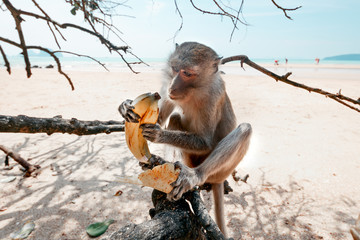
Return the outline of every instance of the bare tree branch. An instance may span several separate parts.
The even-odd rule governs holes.
[[[180,17],[181,21],[181,23],[179,27],[172,38],[171,38],[173,41],[181,30],[183,26],[183,17],[177,3],[177,0],[174,0],[175,7],[176,13],[178,13]]]
[[[66,73],[62,71],[62,67],[59,59],[55,54],[54,52],[40,46],[27,46],[28,49],[38,49],[42,51],[46,52],[53,58],[57,65],[58,71],[61,74],[67,79],[70,85],[72,90],[74,90],[75,89],[73,84],[70,78]]]
[[[345,96],[340,93],[342,92],[340,92],[336,94],[331,93],[318,88],[315,88],[304,85],[288,79],[288,77],[293,73],[289,72],[282,76],[280,76],[260,66],[253,62],[245,55],[238,55],[222,59],[221,64],[224,64],[233,61],[240,61],[241,63],[241,67],[243,67],[243,63],[245,63],[251,67],[252,67],[278,81],[280,81],[296,87],[304,89],[310,92],[315,92],[330,98],[360,113],[360,109],[352,106],[345,102],[343,101],[345,101],[349,102],[353,104],[360,105],[360,101]]]
[[[18,10],[11,4],[9,0],[3,0],[3,2],[7,8],[11,13],[14,19],[16,24],[16,28],[19,36],[20,42],[20,47],[21,47],[23,51],[22,54],[23,54],[26,67],[25,67],[27,74],[28,79],[32,74],[31,71],[31,67],[27,51],[26,46],[25,39],[22,31],[21,24],[21,23],[23,20],[20,15]]]
[[[294,8],[284,8],[278,5],[275,1],[276,0],[271,0],[272,2],[275,6],[283,11],[285,16],[289,19],[292,20],[292,18],[291,17],[287,15],[287,11],[294,11],[302,7],[303,6],[299,6]]]
[[[57,45],[60,50],[61,48],[61,47],[53,30],[48,20],[47,23],[47,24],[52,34]],[[35,0],[32,0],[32,1],[37,8],[49,19],[50,19],[49,15],[43,10]],[[59,33],[60,33],[61,37],[65,40],[64,36],[61,33],[56,26],[55,24],[54,27]]]
[[[124,122],[114,121],[82,121],[75,118],[69,119],[64,119],[60,116],[56,116],[52,118],[41,118],[29,117],[24,115],[14,116],[10,116],[0,115],[0,132],[25,133],[46,133],[50,135],[54,133],[65,133],[79,135],[93,135],[97,134],[104,133],[108,134],[114,132],[124,132]]]
[[[8,156],[12,158],[22,166],[24,167],[26,171],[26,175],[24,176],[30,176],[31,174],[32,173],[39,169],[41,167],[38,165],[33,165],[31,164],[20,156],[21,155],[17,153],[10,150],[4,146],[2,145],[0,145],[0,150],[2,151]]]
[[[25,50],[30,49],[38,49],[47,53],[53,58],[57,65],[59,73],[65,76],[65,77],[68,81],[70,85],[72,90],[74,90],[74,86],[70,78],[67,74],[62,71],[62,69],[60,61],[53,51],[51,51],[48,49],[44,48],[40,46],[25,46]],[[2,41],[17,47],[20,48],[22,48],[23,47],[19,44],[8,39],[4,38],[0,36],[0,41]]]
[[[237,17],[232,14],[231,14],[225,10],[220,6],[216,0],[213,0],[214,2],[218,7],[221,11],[222,12],[212,12],[205,10],[202,9],[196,6],[193,2],[193,0],[190,0],[191,3],[194,8],[199,11],[206,14],[214,15],[225,16],[230,18],[233,22],[234,24],[234,21],[238,21],[243,24],[246,25],[248,24]]]
[[[10,63],[9,63],[6,55],[1,46],[0,44],[0,51],[4,61],[6,67],[9,74],[11,74],[11,72]]]
[[[64,53],[78,56],[79,57],[85,57],[90,59],[96,62],[100,65],[106,70],[109,71],[108,69],[105,65],[105,64],[94,58],[90,56],[86,55],[84,55],[68,51],[56,50],[58,51],[53,51],[53,53]]]
[[[36,18],[36,19],[46,21],[50,31],[59,49],[62,49],[56,35],[54,29],[59,33],[63,40],[66,40],[60,30],[60,28],[64,29],[71,28],[81,31],[96,37],[111,52],[116,52],[132,72],[137,73],[132,67],[133,64],[139,64],[139,63],[148,65],[137,56],[130,51],[130,47],[126,45],[124,46],[117,46],[97,31],[94,24],[99,23],[110,32],[116,35],[120,40],[124,42],[114,29],[121,33],[112,23],[107,22],[105,16],[111,19],[113,15],[111,12],[113,8],[124,4],[124,2],[118,3],[110,1],[101,2],[102,8],[98,2],[81,0],[66,0],[65,2],[69,3],[73,6],[75,5],[80,7],[84,14],[84,20],[90,25],[91,30],[72,23],[59,23],[51,18],[39,5],[36,0],[32,0],[35,6],[40,10],[41,14],[38,14],[15,8],[12,4],[10,0],[3,0],[3,3],[10,12],[15,21],[17,31],[19,36],[20,42],[18,43],[0,36],[0,41],[8,43],[22,49],[22,55],[23,53],[26,67],[27,76],[31,77],[31,66],[28,54],[26,49],[34,48],[48,53],[53,58],[57,65],[59,73],[65,76],[74,91],[74,87],[69,76],[62,71],[60,61],[53,53],[61,51],[51,51],[48,49],[41,46],[27,46],[25,42],[25,38],[21,28],[21,23],[23,20],[22,16],[26,16]],[[139,62],[129,62],[124,56],[124,54],[129,54],[136,58]],[[63,51],[65,52],[79,56],[85,56],[97,62],[106,69],[105,65],[95,59],[85,55]],[[95,16],[95,10],[99,10],[100,13],[103,14],[104,18]],[[3,58],[6,59],[6,54],[2,51]],[[6,66],[10,69],[9,64]],[[102,9],[103,6],[106,9]]]
[[[237,16],[235,17],[239,18],[240,13],[242,13],[243,3],[244,5],[244,0],[242,0],[238,10],[237,12]],[[233,35],[235,31],[235,29],[239,29],[237,27],[237,19],[234,23],[234,26],[230,36],[230,42],[232,39]]]

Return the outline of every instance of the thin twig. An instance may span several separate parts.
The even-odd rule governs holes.
[[[14,13],[13,17],[17,16],[24,15],[32,17],[46,21],[48,23],[52,23],[57,30],[62,35],[60,31],[57,28],[57,27],[65,29],[68,28],[73,28],[85,32],[98,38],[102,44],[104,44],[110,52],[115,51],[121,58],[132,72],[137,73],[132,67],[132,64],[127,61],[124,56],[120,51],[131,54],[138,59],[141,63],[145,63],[129,50],[129,46],[116,46],[101,34],[97,32],[87,15],[86,19],[93,30],[88,29],[71,23],[65,23],[61,24],[57,22],[52,19],[37,5],[39,9],[43,12],[44,16],[31,12],[21,10],[9,5],[11,9],[12,13]],[[30,63],[28,59],[25,42],[21,40],[20,46],[22,46],[24,54],[24,58],[26,63],[26,67],[28,74],[28,78],[31,74],[30,69]],[[66,74],[61,73],[69,80]],[[4,1],[9,2],[9,0],[2,0]],[[34,4],[38,4],[33,0]],[[22,33],[20,30],[19,34]]]
[[[85,57],[90,59],[96,62],[100,65],[106,70],[109,71],[108,68],[106,68],[105,64],[94,58],[90,56],[86,55],[84,55],[68,51],[58,50],[57,51],[53,51],[53,53],[63,53],[75,55],[79,57]]]
[[[176,31],[173,37],[174,38],[170,38],[173,40],[175,39],[183,27],[183,17],[177,3],[177,0],[174,0],[175,8],[176,9],[175,12],[179,14],[181,21],[181,23],[179,27]]]
[[[215,4],[216,4],[222,12],[212,12],[204,10],[196,6],[193,2],[193,0],[190,0],[191,3],[194,8],[199,11],[206,14],[215,15],[224,16],[228,17],[233,20],[235,19],[236,20],[240,22],[245,25],[247,25],[247,24],[235,16],[229,13],[220,7],[219,6],[219,4],[214,0],[213,0]]]
[[[271,0],[272,2],[275,6],[283,11],[285,16],[289,19],[292,20],[292,18],[291,17],[287,15],[287,11],[294,11],[302,7],[303,6],[299,6],[294,8],[284,8],[278,5],[275,1],[276,0]]]
[[[21,23],[23,20],[20,15],[19,11],[11,4],[9,0],[3,0],[3,1],[5,5],[11,13],[15,21],[16,27],[19,37],[20,41],[20,45],[23,51],[22,53],[24,57],[25,64],[26,66],[25,67],[27,74],[27,78],[31,77],[32,73],[31,72],[31,67],[28,54],[26,47],[25,39],[22,31],[21,24]]]
[[[2,48],[0,44],[0,51],[2,55],[5,65],[9,74],[11,74],[11,69],[10,64],[5,53]]]
[[[216,0],[213,0],[213,1],[217,7],[221,10],[224,16],[226,16],[230,17],[230,18],[233,22],[233,23],[236,27],[236,22],[238,21],[245,25],[246,25],[248,24],[244,22],[239,19],[238,16],[233,15],[223,9],[220,5]],[[237,12],[238,14],[239,16],[239,11]],[[241,7],[240,10],[242,9]]]
[[[65,76],[65,77],[68,81],[70,85],[72,90],[74,90],[74,86],[70,78],[67,74],[62,71],[62,69],[60,61],[53,51],[50,51],[50,50],[40,46],[27,46],[26,45],[25,50],[30,49],[38,49],[47,53],[53,58],[57,65],[59,73]],[[0,36],[0,41],[6,42],[10,44],[19,48],[23,48],[22,47],[20,44],[8,39],[4,38]]]
[[[75,89],[70,77],[64,72],[63,73],[61,63],[59,59],[52,50],[51,52],[50,50],[40,46],[27,46],[28,49],[38,49],[47,53],[53,58],[57,65],[58,71],[61,74],[67,79],[70,85],[72,90],[74,90]]]
[[[242,11],[243,6],[244,2],[244,0],[242,0],[238,11],[237,12],[237,16],[236,16],[238,20],[240,14]],[[234,23],[234,26],[230,36],[230,42],[232,39],[233,35],[235,31],[236,28],[237,30],[237,19]]]
[[[31,164],[23,158],[17,153],[10,150],[4,146],[2,145],[0,145],[0,150],[2,151],[8,156],[12,158],[17,162],[23,167],[24,167],[26,171],[26,175],[24,176],[29,176],[35,171],[41,167],[38,165],[33,165]]]
[[[47,23],[47,24],[52,34],[57,45],[60,50],[61,48],[61,47],[53,30],[48,20]],[[49,19],[50,19],[49,15],[43,10],[35,0],[32,0],[32,1],[37,8]],[[55,29],[59,32],[59,31],[56,27],[56,25],[54,25]],[[61,36],[63,37],[62,34]]]

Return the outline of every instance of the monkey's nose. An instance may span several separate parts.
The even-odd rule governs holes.
[[[169,95],[168,93],[169,98],[173,100],[176,99],[176,93],[177,93],[176,89],[169,89]]]

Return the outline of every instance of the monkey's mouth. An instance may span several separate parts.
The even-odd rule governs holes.
[[[184,96],[184,94],[181,94],[181,92],[175,89],[171,89],[168,93],[169,98],[172,100],[179,100],[183,98]]]
[[[178,95],[169,94],[169,98],[172,100],[178,100],[182,98],[182,96]]]

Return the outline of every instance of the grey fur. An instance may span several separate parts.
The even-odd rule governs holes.
[[[176,200],[193,187],[207,182],[213,184],[216,220],[222,232],[226,234],[224,217],[223,200],[223,182],[232,172],[245,155],[249,145],[252,130],[250,124],[245,123],[241,124],[236,128],[236,119],[228,96],[225,89],[225,84],[218,71],[219,57],[214,50],[202,44],[194,42],[185,42],[176,48],[169,58],[167,67],[164,72],[166,80],[161,92],[162,98],[160,105],[159,121],[156,125],[148,124],[142,125],[144,138],[153,142],[167,144],[179,148],[182,154],[182,162],[175,162],[181,170],[177,181],[173,184],[174,188],[172,192],[167,195],[169,199]],[[180,113],[173,112],[175,108],[180,108]],[[169,124],[166,129],[162,128],[168,120]]]

